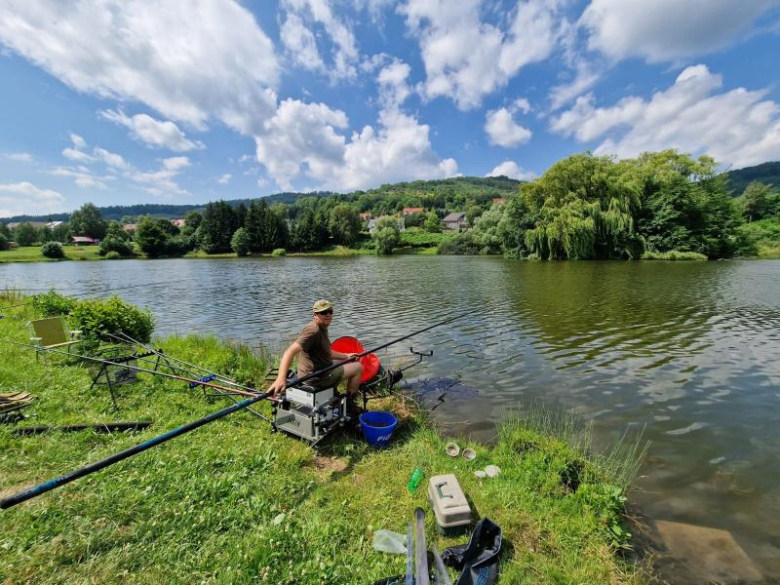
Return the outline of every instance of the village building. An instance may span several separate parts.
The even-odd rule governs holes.
[[[449,214],[442,219],[442,223],[445,229],[455,230],[464,229],[468,227],[466,219],[465,213],[459,212],[454,212]]]
[[[409,215],[421,213],[425,210],[421,207],[406,207],[402,209],[402,213],[404,216]]]
[[[98,243],[98,240],[87,236],[72,236],[71,239],[72,243],[77,246],[80,245],[94,245]]]

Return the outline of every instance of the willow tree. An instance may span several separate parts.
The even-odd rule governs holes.
[[[557,163],[538,179],[522,186],[522,195],[526,205],[536,220],[534,227],[525,231],[525,242],[531,254],[544,259],[638,258],[644,249],[642,237],[635,231],[634,216],[640,205],[641,183],[635,173],[615,163],[611,157],[596,156],[589,152],[572,156]]]

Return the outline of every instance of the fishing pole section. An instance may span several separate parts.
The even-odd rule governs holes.
[[[249,397],[223,409],[199,419],[181,426],[120,452],[71,472],[52,479],[7,497],[0,500],[0,509],[6,509],[31,499],[138,454],[238,411],[246,409],[266,399],[272,399],[283,404],[283,400],[275,399],[271,393],[243,387],[223,376],[213,373],[215,377],[210,381],[131,366],[96,357],[85,356],[52,349],[48,349],[43,351],[68,355],[96,363],[108,364],[115,367],[142,372],[192,384],[211,388],[229,395],[240,395]],[[478,312],[480,310],[472,310],[457,315],[370,349],[358,353],[355,357],[339,361],[319,370],[303,376],[290,378],[287,383],[287,389],[300,389],[307,381],[320,377],[345,364],[368,356],[397,343]],[[6,343],[41,350],[38,346],[5,340]],[[183,369],[186,362],[178,360]],[[199,369],[190,363],[188,367]],[[279,424],[278,417],[276,423],[277,428]]]

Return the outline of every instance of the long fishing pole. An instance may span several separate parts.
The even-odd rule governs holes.
[[[265,392],[189,423],[135,446],[74,471],[22,491],[0,500],[0,509],[6,509],[52,490],[142,452],[235,412],[248,407],[271,396],[271,392]],[[287,386],[296,386],[327,373],[340,366],[409,338],[477,312],[469,311],[406,335],[356,355],[356,357],[339,361],[312,373],[289,380]],[[180,376],[166,375],[171,378],[188,381]],[[16,342],[8,342],[13,344],[25,346],[29,345]],[[208,386],[218,386],[208,383],[202,383]]]
[[[193,376],[202,376],[203,373],[213,377],[222,383],[241,389],[256,393],[256,390],[239,384],[234,380],[200,366],[194,365],[169,355],[163,353],[153,348],[134,339],[122,331],[117,336],[106,332],[105,335],[124,343],[130,342],[141,348],[146,350],[162,359],[166,362],[166,367],[180,371]],[[226,393],[219,389],[215,389],[221,396],[230,399],[235,403],[237,400],[232,394],[236,392]],[[248,411],[262,419],[270,422],[270,420],[263,414],[251,408],[247,408]],[[190,366],[201,372],[190,370],[176,363],[170,364],[171,361]],[[139,361],[148,361],[139,357]]]
[[[102,364],[120,369],[140,372],[185,382],[196,385],[206,386],[227,392],[238,394],[245,396],[256,396],[259,391],[250,392],[234,388],[230,388],[220,385],[195,379],[137,367],[126,364],[121,364],[114,361],[50,348],[48,349],[35,345],[7,340],[1,340],[2,342],[46,352],[64,355]]]
[[[222,382],[249,391],[254,391],[254,389],[238,384],[235,380],[201,366],[187,362],[177,357],[166,355],[150,346],[141,342],[136,340],[124,332],[120,331],[117,336],[109,333],[107,335],[117,340],[127,343],[131,343],[164,359],[178,363],[185,367],[176,367],[182,371],[188,372],[192,374],[198,374],[197,370],[208,375],[213,375]],[[195,371],[186,369],[194,367]]]

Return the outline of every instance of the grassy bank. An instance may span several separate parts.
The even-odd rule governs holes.
[[[405,484],[413,468],[422,466],[427,476],[455,472],[478,513],[499,523],[505,536],[499,583],[641,583],[643,578],[616,553],[617,544],[624,541],[619,522],[626,457],[592,459],[566,441],[550,437],[516,421],[504,424],[495,447],[472,444],[479,456],[473,463],[445,456],[443,439],[424,415],[406,408],[402,400],[389,400],[381,407],[395,410],[401,420],[394,444],[383,452],[369,449],[356,433],[343,437],[322,455],[296,440],[271,432],[268,424],[247,412],[237,413],[26,503],[0,512],[0,583],[366,583],[404,571],[404,556],[376,552],[371,545],[372,531],[383,528],[403,533],[416,505],[428,510],[423,487],[411,495]],[[55,357],[49,367],[37,362],[29,349],[7,344],[2,340],[27,341],[28,307],[0,310],[0,392],[27,391],[39,396],[26,422],[0,425],[0,493],[2,497],[112,454],[223,407],[224,398],[214,403],[183,383],[145,376],[120,392],[121,412],[113,412],[106,388],[91,389],[88,369]],[[212,338],[192,337],[157,340],[167,353],[250,382],[261,380],[267,365],[264,358]],[[28,437],[13,436],[14,426],[97,423],[117,421],[154,421],[152,428],[133,434],[53,433]],[[432,514],[427,513],[427,536],[441,548],[467,540],[436,536]],[[503,470],[498,478],[479,480],[472,473],[491,462]],[[20,298],[0,295],[0,307],[18,303]]]
[[[65,253],[65,258],[61,259],[51,259],[47,258],[42,255],[40,246],[30,246],[28,247],[21,247],[0,251],[0,263],[11,262],[52,262],[68,260],[103,260],[104,258],[98,255],[99,246],[62,246]]]

